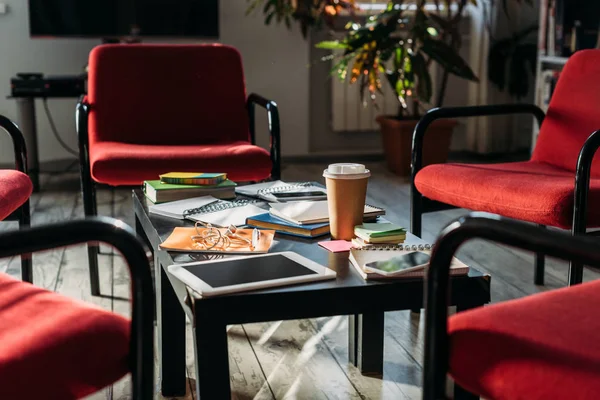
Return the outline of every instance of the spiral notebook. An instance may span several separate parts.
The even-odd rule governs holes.
[[[368,267],[367,264],[390,261],[395,257],[404,256],[410,253],[418,252],[430,255],[430,245],[403,245],[378,245],[355,249],[351,249],[349,258],[351,263],[360,275],[366,280],[388,279],[423,278],[426,273],[426,264],[419,268],[411,268],[404,272],[397,272],[393,274],[380,273]],[[469,271],[469,267],[458,259],[454,257],[450,269],[450,275],[466,275]]]
[[[200,196],[202,197],[197,197],[169,202],[151,205],[148,207],[149,213],[177,219],[184,219],[191,209],[198,209],[207,205],[218,202],[217,198],[210,196]]]
[[[185,210],[184,215],[185,219],[193,221],[200,221],[205,223],[209,223],[216,227],[228,227],[229,225],[242,226],[246,224],[246,219],[257,215],[265,213],[266,210],[254,205],[263,201],[254,198],[254,200],[243,200],[225,201],[221,200],[196,208]]]
[[[269,202],[283,202],[301,200],[323,200],[327,198],[326,189],[320,186],[316,186],[310,182],[286,183],[279,180],[278,181],[268,182],[243,186],[236,188],[236,193],[251,197],[256,197]],[[294,197],[279,198],[274,196],[274,193],[285,193],[283,192],[294,193],[298,193],[298,196]],[[319,194],[309,196],[305,195],[300,194],[309,192],[318,192]]]

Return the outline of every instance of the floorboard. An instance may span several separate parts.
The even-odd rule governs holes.
[[[382,379],[365,377],[347,361],[347,318],[343,316],[305,320],[270,322],[232,326],[228,327],[230,374],[232,398],[242,400],[309,399],[416,399],[420,397],[423,330],[423,313],[400,312],[386,313],[384,374]],[[98,305],[126,316],[130,315],[129,302],[120,299],[129,297],[129,275],[124,260],[109,247],[102,245],[99,260],[102,291],[107,297],[91,297],[86,246],[78,246],[34,254],[34,275],[36,284]],[[526,252],[480,240],[473,240],[462,247],[458,255],[465,263],[492,275],[492,301],[502,301],[565,286],[567,274],[566,262],[547,259],[546,286],[533,284],[533,256]],[[42,174],[42,191],[31,197],[32,226],[83,217],[78,173]],[[410,193],[407,179],[398,177],[386,171],[383,164],[375,163],[368,166],[373,174],[369,182],[368,202],[387,209],[387,219],[405,226],[409,224]],[[130,189],[101,187],[98,191],[98,209],[100,215],[111,216],[133,225],[133,215]],[[433,242],[440,231],[451,221],[469,211],[460,209],[425,214],[423,218],[423,239]],[[323,164],[296,164],[286,166],[282,174],[286,181],[316,180],[322,182]],[[111,387],[87,399],[130,399],[130,379],[125,377]],[[187,366],[189,389],[184,399],[195,399],[195,372],[191,325],[187,324]],[[0,271],[20,276],[20,262],[18,258],[0,260]],[[600,272],[585,270],[585,280],[600,279]],[[0,224],[0,231],[16,229],[16,223]],[[157,390],[157,399],[162,399]]]

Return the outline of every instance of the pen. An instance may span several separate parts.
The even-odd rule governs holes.
[[[254,228],[252,234],[252,246],[253,250],[257,247],[260,235],[260,231],[258,229]]]

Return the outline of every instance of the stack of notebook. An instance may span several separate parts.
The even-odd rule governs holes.
[[[355,227],[354,233],[356,237],[353,240],[353,244],[357,247],[365,247],[370,245],[385,244],[396,244],[403,243],[406,238],[406,229],[400,226],[390,223],[363,223],[363,224]]]
[[[269,213],[273,216],[293,224],[300,225],[323,223],[329,223],[329,217],[328,204],[326,200],[324,201],[300,201],[284,203],[274,203],[270,204],[270,209]],[[365,205],[364,212],[364,220],[374,220],[379,216],[385,214],[385,210],[369,205]]]
[[[310,224],[296,224],[277,217],[268,213],[263,213],[246,219],[246,223],[248,226],[263,229],[271,229],[277,231],[275,232],[301,237],[305,237],[309,238],[316,237],[328,234],[330,231],[329,223],[325,222]]]
[[[143,187],[144,192],[147,198],[155,204],[203,196],[212,196],[218,199],[231,199],[236,197],[235,190],[236,184],[228,179],[226,173],[191,173],[171,172],[159,176],[160,180],[155,180],[145,181]]]
[[[327,201],[294,201],[296,202],[278,203],[271,203],[269,213],[263,213],[246,219],[246,224],[253,227],[264,229],[271,229],[281,233],[297,236],[310,238],[325,235],[330,232],[328,208]],[[384,210],[366,204],[364,212],[364,218],[370,220],[377,218],[377,216],[385,214]]]

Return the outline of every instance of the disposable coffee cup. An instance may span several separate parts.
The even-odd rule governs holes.
[[[331,235],[333,239],[350,240],[354,237],[354,226],[362,224],[364,213],[368,180],[370,176],[370,172],[363,164],[344,163],[330,164],[323,174],[326,179],[327,194],[330,228]]]

